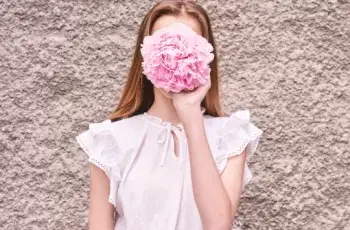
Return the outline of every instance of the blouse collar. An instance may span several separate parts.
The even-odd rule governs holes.
[[[180,145],[179,148],[180,167],[183,167],[186,150],[185,148],[186,142],[186,138],[184,133],[184,129],[182,123],[175,125],[168,121],[165,121],[159,117],[155,116],[156,115],[151,115],[146,112],[144,112],[144,116],[148,122],[149,122],[157,126],[165,128],[163,130],[163,131],[158,134],[157,138],[157,142],[160,144],[164,145],[164,149],[161,155],[160,164],[160,166],[163,166],[165,162],[165,159],[167,155],[167,151],[169,147],[171,135],[171,131],[172,132],[177,136]],[[204,107],[201,107],[201,110],[204,115],[205,110]]]
[[[183,130],[183,126],[182,123],[174,124],[168,121],[166,121],[159,117],[154,115],[152,115],[146,112],[144,112],[144,116],[148,119],[147,120],[156,125],[161,126],[166,128],[167,127],[180,128],[178,129]],[[206,111],[204,107],[201,107],[201,111],[203,115]]]

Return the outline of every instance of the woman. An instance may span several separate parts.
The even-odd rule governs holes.
[[[209,18],[204,9],[194,2],[162,1],[154,6],[146,15],[139,29],[135,53],[127,81],[118,106],[109,119],[99,123],[90,124],[89,129],[76,137],[81,147],[89,156],[91,175],[90,190],[89,229],[153,229],[169,230],[224,229],[234,229],[234,219],[242,190],[252,177],[246,165],[246,156],[255,152],[262,131],[249,122],[249,110],[239,111],[228,117],[222,116],[219,98],[218,67],[215,45]],[[210,80],[204,85],[190,92],[170,93],[153,85],[142,72],[141,42],[145,36],[151,35],[156,31],[174,23],[182,23],[189,26],[199,35],[205,37],[214,48],[214,58],[210,65]]]

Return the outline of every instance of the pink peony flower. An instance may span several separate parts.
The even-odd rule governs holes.
[[[183,23],[176,22],[168,26],[159,29],[149,36],[145,36],[141,45],[141,53],[143,57],[142,68],[143,66],[143,72],[155,87],[164,89],[168,92],[172,92],[177,93],[181,91],[190,91],[206,83],[210,78],[210,70],[209,63],[214,59],[213,48],[211,44],[203,37],[198,34],[189,26]]]

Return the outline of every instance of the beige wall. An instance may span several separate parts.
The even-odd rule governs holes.
[[[240,214],[244,221],[244,229],[350,229],[350,176],[349,133],[350,129],[349,88],[349,51],[350,5],[348,0],[316,1],[287,0],[279,1],[222,0],[218,1],[200,1],[211,15],[220,57],[222,95],[225,111],[229,113],[241,107],[250,109],[253,122],[264,131],[258,151],[249,163],[255,176],[249,185],[240,206]],[[143,16],[152,5],[153,1],[54,1],[39,0],[35,1],[0,1],[0,174],[0,229],[87,229],[88,189],[88,176],[87,159],[73,138],[78,133],[86,129],[88,123],[102,121],[113,108],[118,97],[133,53],[137,29]]]

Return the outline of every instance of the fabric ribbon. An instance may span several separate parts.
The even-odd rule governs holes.
[[[163,166],[165,162],[170,145],[172,136],[172,132],[177,137],[179,144],[179,153],[180,167],[182,167],[184,162],[184,157],[186,149],[185,150],[186,145],[185,140],[185,136],[182,125],[174,126],[169,123],[170,124],[167,124],[164,130],[159,134],[157,139],[158,143],[163,144],[164,144],[163,149],[160,160],[160,166]],[[171,149],[172,155],[176,153],[172,150]],[[173,138],[173,142],[174,144],[174,140]]]

